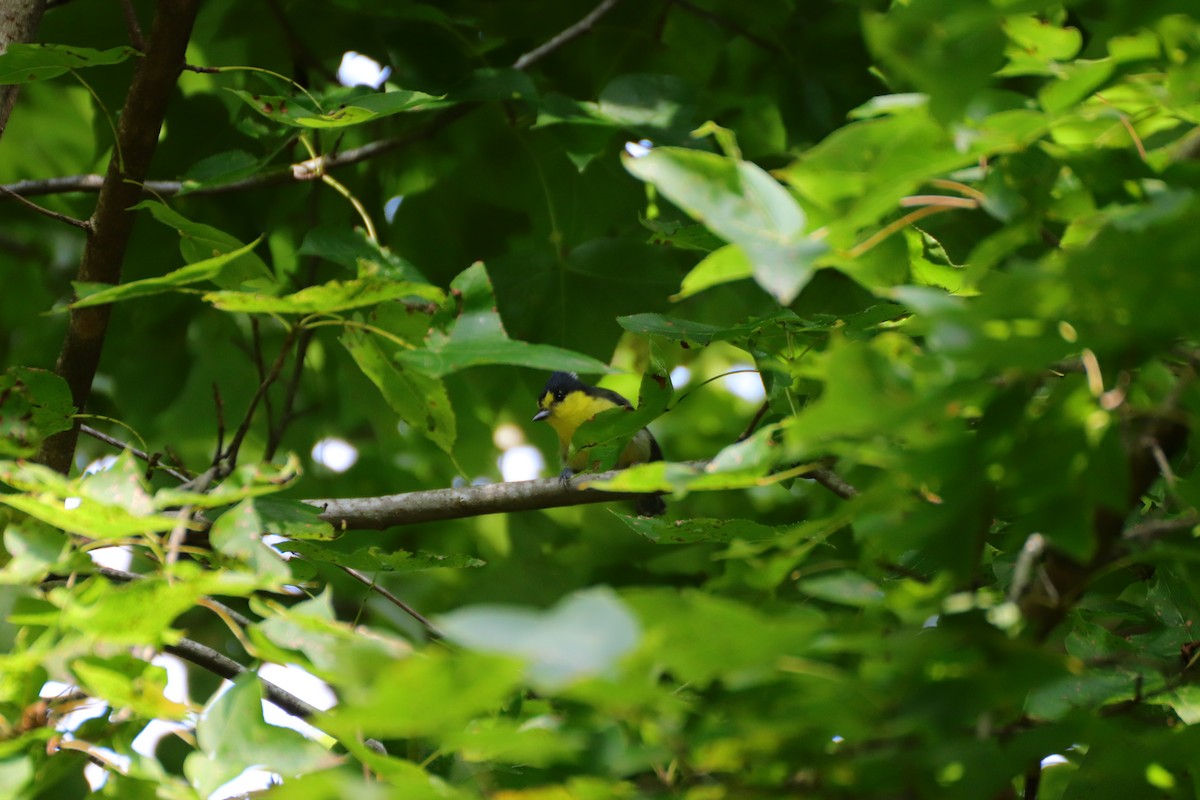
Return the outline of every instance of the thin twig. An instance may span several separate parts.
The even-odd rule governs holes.
[[[277,378],[285,362],[297,332],[294,327],[289,330],[279,353],[267,377],[263,379],[251,400],[241,423],[223,456],[226,470],[232,470],[236,465],[238,454],[241,446],[250,429],[257,406],[271,385]]]
[[[821,468],[808,473],[802,477],[810,478],[844,500],[848,500],[858,495],[859,490],[831,470],[825,468]]]
[[[413,608],[368,576],[357,570],[341,565],[336,565],[343,571],[372,591],[383,597],[395,605],[422,625],[432,638],[439,639],[444,638],[444,634],[429,620]]]
[[[740,442],[746,440],[752,435],[763,418],[766,414],[770,407],[770,401],[764,401],[744,431],[737,437],[736,442]]]
[[[215,465],[219,462],[222,456],[224,447],[225,427],[223,398],[220,392],[218,384],[214,380],[212,387],[217,429],[217,441],[212,464]]]
[[[260,326],[258,317],[251,315],[252,349],[253,358],[260,382],[266,379],[266,366],[263,354],[263,347]],[[274,417],[272,404],[269,393],[264,398],[264,405],[268,431],[272,430]]]
[[[29,200],[17,193],[0,185],[0,192],[15,199],[32,210],[51,219],[68,224],[86,231],[91,231],[91,222],[84,220],[80,220],[43,207]]]
[[[578,21],[535,49],[520,56],[514,63],[513,68],[519,70],[525,69],[584,33],[591,29],[599,19],[609,12],[621,0],[604,0],[588,14]]]
[[[313,329],[305,328],[298,338],[292,372],[288,382],[279,416],[274,427],[269,427],[267,444],[263,457],[265,461],[271,461],[281,443],[285,432],[295,414],[294,408],[308,348],[315,333]]]
[[[149,454],[129,444],[84,424],[80,428],[81,432],[104,443],[129,452],[135,457],[152,465],[156,469],[164,472],[181,482],[189,480],[188,476],[177,470],[167,466],[158,464],[159,454]]]

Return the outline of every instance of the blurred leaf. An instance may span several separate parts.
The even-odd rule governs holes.
[[[84,691],[107,702],[117,709],[127,709],[146,719],[184,719],[188,711],[186,705],[169,700],[163,695],[168,683],[166,670],[127,655],[118,655],[113,657],[85,656],[72,662],[70,669]]]
[[[610,591],[601,588],[568,597],[548,611],[498,606],[479,606],[460,609],[439,618],[438,625],[450,640],[470,649],[522,658],[527,667],[529,680],[544,691],[554,691],[582,678],[607,672],[638,643],[639,625],[618,598]]]
[[[261,766],[285,776],[292,776],[334,766],[342,760],[319,745],[306,739],[296,731],[270,725],[263,721],[261,707],[262,697],[256,674],[248,673],[237,678],[230,689],[216,697],[203,711],[196,726],[196,738],[200,749],[188,756],[184,765],[184,772],[200,795],[207,796],[250,766]]]
[[[62,378],[49,371],[24,367],[10,367],[0,377],[0,457],[31,457],[43,439],[56,433],[70,428],[75,410],[68,385]]]
[[[878,604],[884,597],[882,590],[873,582],[861,575],[850,570],[801,580],[797,584],[798,590],[813,597],[835,603],[858,607],[864,607]]]
[[[349,737],[368,736],[387,738],[409,737],[461,731],[465,722],[479,715],[495,712],[519,686],[522,670],[520,661],[469,653],[450,654],[443,650],[409,656],[385,665],[372,685],[358,687],[337,707],[315,721],[326,730]],[[422,687],[420,692],[411,691],[414,686]]]

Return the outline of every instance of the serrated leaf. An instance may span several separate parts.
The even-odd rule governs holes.
[[[260,293],[225,291],[206,293],[203,299],[221,310],[254,313],[307,314],[322,313],[333,313],[372,305],[391,300],[420,300],[436,304],[444,301],[444,294],[438,287],[428,284],[371,278],[348,281],[332,281],[303,289],[292,294],[276,297]]]
[[[78,298],[70,307],[79,308],[101,305],[175,291],[199,282],[208,281],[219,284],[242,283],[241,269],[236,270],[238,275],[230,280],[229,267],[244,256],[249,255],[261,241],[261,237],[235,250],[185,266],[161,276],[134,281],[114,286],[109,284],[73,282]]]
[[[322,226],[307,232],[298,253],[302,255],[314,255],[354,270],[359,278],[380,278],[421,283],[426,282],[424,276],[411,263],[369,239],[363,231],[339,226]]]
[[[266,526],[254,500],[247,499],[225,512],[213,523],[209,534],[213,547],[219,552],[246,564],[254,574],[270,578],[282,582],[292,577],[285,560],[277,552],[262,541]]]
[[[280,544],[280,549],[295,553],[311,560],[337,564],[344,567],[372,572],[379,571],[402,573],[438,569],[450,569],[473,568],[485,566],[486,562],[464,554],[444,555],[420,551],[412,552],[401,550],[387,551],[375,545],[348,552],[310,542],[293,541]]]
[[[716,542],[727,543],[735,540],[752,541],[767,541],[779,538],[782,533],[791,530],[794,526],[773,527],[746,519],[728,519],[698,518],[669,521],[657,518],[623,515],[618,515],[621,520],[635,532],[657,543],[666,544],[689,544],[699,542]]]
[[[421,370],[388,355],[377,336],[354,329],[347,329],[340,338],[360,369],[377,387],[390,407],[406,422],[418,430],[447,453],[451,453],[456,437],[456,420],[445,386],[438,377],[426,374]]]

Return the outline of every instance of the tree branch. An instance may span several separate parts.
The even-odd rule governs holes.
[[[515,61],[513,67],[522,71],[572,40],[585,33],[593,27],[597,21],[615,7],[620,0],[604,0],[590,12],[590,13],[537,48],[522,55]]]
[[[221,677],[232,680],[243,674],[251,671],[236,661],[206,646],[186,638],[173,645],[164,645],[163,650],[179,657]],[[263,690],[264,698],[288,713],[301,718],[308,718],[320,713],[320,710],[292,694],[261,677],[257,677]]]
[[[82,423],[79,431],[93,438],[122,450],[127,450],[135,457],[151,465],[156,469],[163,471],[182,482],[188,481],[189,477],[181,472],[168,466],[157,464],[158,454],[149,454],[129,444]]]
[[[146,54],[136,65],[119,123],[116,145],[90,222],[92,226],[76,279],[82,282],[118,284],[135,216],[127,210],[139,200],[142,191],[137,184],[144,181],[157,144],[168,102],[184,62],[185,53],[200,0],[159,0]],[[55,371],[67,380],[77,410],[85,410],[102,350],[111,306],[72,309],[65,341]],[[65,474],[70,468],[79,432],[79,424],[46,440],[37,460]]]
[[[621,469],[607,472],[578,475],[569,483],[552,478],[423,491],[374,497],[335,499],[311,499],[303,501],[322,509],[321,518],[340,530],[355,529],[380,530],[390,527],[442,520],[466,518],[496,513],[504,513],[636,499],[646,493],[611,492],[578,488],[578,484],[610,479],[620,474]],[[703,468],[707,462],[699,461],[685,464],[697,468]]]

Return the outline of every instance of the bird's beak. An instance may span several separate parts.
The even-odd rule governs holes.
[[[542,421],[548,419],[550,415],[550,411],[547,409],[540,410],[533,416],[532,421]]]

